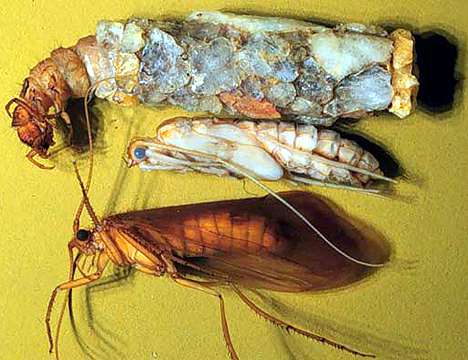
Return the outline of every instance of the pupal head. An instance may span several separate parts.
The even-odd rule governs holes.
[[[144,140],[137,139],[130,142],[127,148],[127,157],[126,161],[129,168],[140,164],[148,160],[147,151],[147,147]]]

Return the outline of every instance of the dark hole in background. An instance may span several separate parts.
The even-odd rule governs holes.
[[[456,68],[458,56],[458,48],[455,42],[451,41],[444,35],[436,31],[428,31],[420,34],[414,33],[415,43],[416,61],[420,85],[417,97],[418,106],[430,112],[437,113],[442,113],[451,110],[453,107],[458,82],[459,78],[456,72]]]
[[[58,128],[62,135],[66,144],[70,146],[75,150],[79,152],[85,151],[89,148],[88,139],[88,133],[84,108],[84,102],[82,98],[70,99],[67,106],[66,111],[70,117],[72,130],[70,139],[70,128],[63,122],[58,122]],[[93,98],[88,105],[93,143],[97,136],[99,131],[99,122],[98,115],[93,110],[94,100]]]

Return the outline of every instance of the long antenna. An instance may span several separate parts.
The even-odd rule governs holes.
[[[329,246],[335,251],[347,259],[357,264],[368,267],[376,268],[385,266],[385,263],[369,263],[355,258],[339,248],[334,244],[316,227],[290,203],[267,186],[257,179],[246,170],[229,162],[212,155],[207,154],[196,151],[179,148],[174,146],[156,143],[152,143],[147,147],[151,147],[183,153],[194,156],[208,159],[214,162],[218,163],[235,172],[237,172],[244,176],[271,195],[289,209],[297,216]]]
[[[87,194],[87,191],[80,175],[79,172],[76,162],[73,162],[73,164],[78,181],[82,191],[83,198],[84,204],[95,226],[100,226],[101,224],[92,207]]]
[[[84,109],[87,131],[88,136],[89,154],[89,166],[88,175],[86,183],[86,192],[90,192],[89,191],[91,184],[93,169],[94,162],[93,143],[91,125],[88,104],[90,100],[90,96],[100,82],[100,81],[88,88],[84,98]],[[73,231],[75,235],[79,229],[80,225],[79,223],[82,212],[85,205],[84,196],[77,210],[75,216],[73,226]]]

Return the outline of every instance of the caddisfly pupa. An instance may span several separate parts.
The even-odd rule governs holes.
[[[195,171],[223,176],[228,175],[243,177],[246,173],[259,180],[275,181],[285,179],[298,183],[310,184],[350,189],[365,192],[380,192],[370,187],[372,180],[381,180],[387,182],[396,181],[384,175],[376,158],[354,141],[341,137],[337,130],[318,128],[312,125],[295,124],[290,122],[282,122],[202,118],[174,118],[164,122],[157,128],[155,138],[136,138],[130,141],[127,150],[128,166],[138,165],[143,171],[160,170],[171,170],[180,172]]]

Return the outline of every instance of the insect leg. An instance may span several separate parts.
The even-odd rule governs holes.
[[[26,156],[28,160],[38,167],[42,169],[46,169],[49,170],[55,168],[55,166],[54,165],[50,166],[44,165],[39,162],[33,158],[38,154],[34,149],[30,150]]]
[[[218,282],[208,282],[206,283],[184,278],[176,273],[171,275],[172,279],[177,283],[183,286],[202,291],[219,299],[220,303],[221,320],[224,338],[230,356],[232,360],[239,360],[239,359],[232,343],[230,335],[227,321],[225,311],[224,300],[221,294],[217,291],[208,286],[213,286],[220,283]]]
[[[15,98],[11,99],[5,106],[5,110],[10,118],[14,117],[13,116],[10,110],[10,109],[13,104],[17,104],[17,102]]]
[[[79,287],[84,286],[97,280],[102,276],[103,271],[107,264],[109,260],[107,256],[102,253],[98,260],[97,270],[96,272],[85,277],[65,282],[59,285],[53,290],[48,304],[45,321],[46,325],[47,334],[49,341],[49,352],[53,352],[54,344],[50,322],[51,315],[53,308],[54,303],[56,298],[59,291],[73,289]],[[58,337],[58,333],[56,337]]]
[[[297,333],[306,337],[331,346],[336,348],[350,353],[354,355],[365,357],[375,358],[376,356],[372,354],[363,353],[353,349],[347,346],[321,336],[298,328],[277,318],[261,309],[245,295],[242,293],[238,287],[231,283],[231,287],[233,290],[248,307],[256,313],[256,314],[277,326],[287,331],[293,331]]]
[[[360,187],[353,186],[351,185],[339,184],[328,182],[320,181],[308,178],[301,176],[293,175],[289,175],[291,180],[295,181],[309,185],[312,185],[324,187],[341,189],[360,192],[361,193],[374,194],[378,194],[382,193],[382,190],[376,189],[368,189]]]
[[[13,114],[10,110],[13,104],[20,105],[24,108],[33,119],[37,119],[37,114],[31,108],[29,104],[24,100],[20,98],[13,98],[6,104],[5,109],[10,118],[13,118]]]

